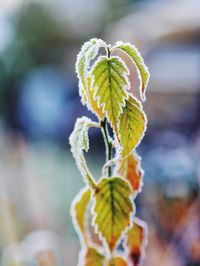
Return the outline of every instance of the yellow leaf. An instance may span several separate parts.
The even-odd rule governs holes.
[[[96,190],[93,195],[95,199],[95,201],[93,209],[95,214],[93,222],[96,227],[96,229],[109,248],[111,252],[113,251],[125,230],[130,224],[130,216],[133,212],[134,208],[133,204],[130,198],[132,193],[131,188],[128,182],[119,177],[114,177],[110,178],[102,178],[98,184]]]
[[[105,56],[100,56],[96,63],[94,65],[91,71],[92,81],[93,79],[92,86],[95,90],[95,99],[98,103],[98,106],[103,108],[103,111],[111,124],[113,128],[115,133],[117,134],[117,130],[119,121],[119,116],[122,111],[122,109],[125,105],[125,101],[128,97],[127,91],[130,87],[128,78],[129,72],[126,66],[122,60],[118,57],[113,57],[109,58]]]
[[[133,62],[136,66],[138,74],[140,81],[140,89],[139,87],[140,94],[142,99],[145,100],[145,94],[146,90],[149,80],[150,75],[147,67],[145,64],[141,55],[137,48],[129,43],[117,42],[115,46],[111,49],[113,50],[116,49],[120,49],[124,52],[129,55]]]
[[[132,187],[134,195],[136,196],[141,191],[143,183],[143,178],[144,172],[142,168],[141,167],[141,159],[137,154],[136,152],[132,152],[130,155],[124,158],[123,158],[118,162],[117,163],[115,172],[117,176],[118,175],[119,175],[123,177],[129,181]]]
[[[128,231],[127,236],[127,244],[129,252],[129,256],[130,260],[134,266],[140,265],[141,262],[144,257],[145,249],[147,242],[147,226],[144,222],[137,218],[135,218],[133,224],[132,223],[132,228]]]
[[[86,223],[86,212],[90,201],[91,193],[90,189],[87,187],[80,191],[79,193],[72,203],[71,215],[72,215],[74,225],[79,236],[80,237],[82,237],[84,245],[88,245],[88,241]]]
[[[102,252],[93,247],[89,247],[83,256],[83,260],[82,258],[81,261],[79,265],[84,266],[104,266],[105,264],[105,257],[102,253]]]
[[[98,106],[97,100],[94,99],[94,90],[91,85],[91,79],[92,78],[88,77],[88,89],[89,105],[89,109],[94,113],[95,113],[100,120],[103,120],[104,118],[105,117],[101,107]]]
[[[131,153],[134,148],[139,144],[144,135],[146,128],[147,121],[146,116],[144,112],[140,103],[130,94],[125,106],[123,109],[123,113],[120,115],[119,132],[119,137],[121,145],[122,145],[121,150],[121,156],[124,157]]]
[[[111,261],[110,260],[107,264],[107,266],[128,266],[128,264],[124,258],[119,256],[114,257]]]

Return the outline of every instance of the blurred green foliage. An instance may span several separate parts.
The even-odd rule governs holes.
[[[30,70],[43,64],[57,64],[62,56],[64,48],[69,41],[67,34],[63,32],[56,21],[41,5],[32,3],[25,8],[18,11],[18,13],[11,18],[14,35],[12,41],[0,57],[0,69],[1,67],[0,76],[0,111],[6,121],[9,121],[9,114],[14,109],[15,102],[20,90],[20,85],[24,78]]]

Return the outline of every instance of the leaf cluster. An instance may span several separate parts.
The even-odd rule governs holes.
[[[78,167],[86,183],[86,187],[77,195],[72,205],[72,214],[75,227],[81,239],[82,245],[82,249],[79,260],[79,265],[88,266],[97,265],[101,266],[110,265],[122,266],[123,265],[140,265],[143,255],[147,229],[145,223],[135,216],[136,207],[133,201],[142,188],[143,182],[143,171],[140,164],[140,159],[135,150],[143,137],[147,126],[147,119],[141,103],[131,92],[131,84],[129,78],[130,72],[126,64],[122,58],[113,54],[115,52],[120,50],[130,57],[136,67],[140,83],[139,89],[141,100],[145,101],[145,94],[149,78],[149,72],[137,48],[129,43],[118,42],[113,46],[108,45],[100,39],[91,39],[83,45],[80,52],[77,57],[76,66],[76,71],[79,81],[79,93],[83,104],[92,112],[97,116],[98,121],[95,122],[85,116],[77,119],[74,129],[69,138],[72,152]],[[89,171],[83,151],[88,152],[89,148],[89,141],[88,132],[90,127],[96,127],[102,130],[105,142],[107,158],[102,170],[103,174],[97,182]],[[124,249],[124,253],[118,251],[118,246],[120,241],[122,241]],[[107,126],[109,124],[113,130],[113,136],[110,136]],[[99,55],[102,47],[106,53]]]

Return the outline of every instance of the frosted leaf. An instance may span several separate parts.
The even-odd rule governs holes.
[[[144,135],[146,129],[147,121],[146,116],[144,112],[140,103],[130,94],[128,100],[126,100],[126,104],[123,109],[123,111],[120,115],[119,120],[119,138],[121,146],[121,148],[120,153],[122,157],[125,157],[130,154],[135,147],[139,144]]]
[[[145,95],[146,89],[149,81],[150,75],[147,66],[146,66],[140,53],[136,47],[129,43],[117,42],[115,46],[113,46],[112,51],[115,49],[119,49],[123,51],[127,54],[129,55],[133,62],[136,66],[137,71],[139,80],[140,80],[140,86],[139,88],[141,99],[144,100],[146,99]]]
[[[102,178],[98,184],[96,189],[93,194],[95,201],[93,207],[94,217],[93,222],[96,230],[104,241],[106,245],[109,249],[111,253],[115,248],[126,229],[130,226],[131,222],[131,215],[134,211],[134,206],[131,200],[131,195],[132,191],[129,183],[125,180],[119,177],[113,177],[111,178]]]
[[[103,121],[105,117],[104,113],[103,112],[102,107],[99,107],[97,102],[98,101],[94,99],[94,89],[91,85],[91,77],[88,77],[88,94],[90,106],[90,109],[94,114],[95,112],[96,116],[100,119],[99,120]]]
[[[93,246],[88,247],[83,253],[83,254],[80,258],[78,266],[105,266],[105,257],[103,253],[100,249],[93,245]]]
[[[128,264],[126,260],[123,256],[115,255],[113,259],[111,259],[107,262],[106,266],[128,266]]]
[[[100,39],[93,38],[87,42],[83,45],[80,52],[77,57],[76,66],[75,65],[77,75],[79,80],[79,93],[81,97],[82,103],[87,105],[88,108],[90,108],[89,99],[87,89],[88,91],[87,81],[89,68],[91,60],[93,60],[97,55],[100,48],[101,47],[106,47],[106,43]]]
[[[124,62],[118,57],[113,57],[115,56],[109,58],[105,56],[100,56],[94,65],[91,71],[92,81],[92,85],[95,90],[95,98],[98,102],[98,106],[103,108],[103,112],[108,119],[117,137],[117,130],[119,121],[119,117],[122,110],[125,105],[125,101],[128,97],[128,89],[130,89],[130,84],[128,79],[129,71]]]
[[[85,188],[81,190],[73,201],[71,209],[71,214],[73,221],[74,226],[81,240],[83,246],[88,245],[88,240],[86,224],[86,214],[89,204],[91,196],[91,190],[87,187],[85,187]]]
[[[141,263],[145,255],[145,249],[147,245],[147,237],[148,231],[146,223],[140,219],[136,217],[135,217],[132,223],[132,227],[130,229],[127,233],[126,245],[125,249],[129,248],[128,249],[128,255],[132,265],[141,265]]]
[[[86,117],[82,117],[77,119],[74,129],[69,138],[69,142],[71,146],[71,151],[76,161],[77,166],[79,169],[82,175],[88,184],[94,189],[96,186],[92,176],[87,166],[83,151],[84,151],[88,152],[89,148],[88,130],[92,125],[93,124],[92,120]]]
[[[115,170],[115,174],[120,176],[126,179],[130,182],[133,192],[134,196],[136,196],[141,191],[143,184],[143,178],[144,172],[142,168],[141,167],[141,159],[135,151],[128,156],[124,158],[121,158],[116,164]]]

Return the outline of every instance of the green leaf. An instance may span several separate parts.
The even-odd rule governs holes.
[[[106,46],[105,42],[100,39],[92,38],[94,39],[91,39],[83,45],[80,52],[77,57],[76,66],[75,65],[77,75],[79,79],[79,93],[81,97],[82,103],[87,105],[89,109],[88,89],[87,79],[88,77],[88,73],[90,65],[91,60],[93,60],[97,55],[100,48],[101,46],[106,47]]]
[[[126,66],[123,62],[119,57],[113,57],[109,58],[105,56],[100,56],[96,63],[94,65],[91,71],[91,75],[93,79],[92,85],[95,90],[95,98],[98,102],[98,105],[103,108],[103,111],[111,124],[113,128],[115,133],[117,133],[117,128],[119,121],[119,116],[122,111],[122,109],[125,105],[125,101],[128,97],[127,91],[130,87],[128,79],[129,72]]]
[[[99,233],[103,240],[105,240],[110,251],[112,252],[116,246],[126,228],[130,225],[130,216],[133,212],[134,208],[133,204],[130,198],[131,196],[131,188],[128,182],[118,177],[114,177],[110,178],[102,178],[97,186],[96,190],[93,195],[95,199],[95,202],[93,208],[95,214],[93,222],[98,233]]]
[[[145,100],[146,97],[145,96],[146,89],[148,84],[150,75],[147,67],[145,64],[141,55],[137,48],[129,43],[117,42],[115,46],[111,49],[113,50],[116,49],[120,49],[130,56],[130,57],[136,66],[137,70],[141,85],[140,86],[139,91],[140,89],[140,94],[142,99]]]
[[[91,190],[87,187],[80,191],[74,200],[72,204],[71,214],[72,216],[74,225],[79,237],[83,239],[83,244],[88,245],[88,241],[86,225],[85,220],[86,222],[86,214],[87,210],[90,200],[91,194]]]
[[[145,250],[147,243],[147,226],[145,222],[136,217],[135,217],[131,228],[127,233],[127,239],[126,244],[128,248],[128,252],[129,258],[132,263],[132,265],[141,265],[141,262],[145,255]]]
[[[121,156],[124,157],[131,153],[134,148],[139,144],[144,135],[146,128],[147,121],[146,116],[144,112],[140,103],[130,94],[122,113],[120,116],[119,121],[120,119],[119,128],[119,137],[121,145],[122,145],[121,150]]]
[[[89,247],[86,251],[84,255],[83,256],[83,260],[82,258],[79,265],[84,266],[104,266],[105,264],[105,257],[102,253],[101,251],[97,250],[97,248],[93,247]]]
[[[87,166],[83,151],[89,152],[88,151],[89,149],[88,128],[94,125],[94,122],[88,118],[87,117],[77,118],[74,129],[69,138],[69,140],[71,147],[71,151],[76,161],[77,166],[79,169],[82,175],[93,190],[94,189],[96,188],[96,185],[90,172]]]
[[[143,178],[144,172],[142,168],[141,167],[141,159],[136,152],[133,152],[128,156],[119,160],[116,165],[115,174],[123,177],[129,181],[133,190],[134,196],[135,196],[141,191],[143,183]]]

